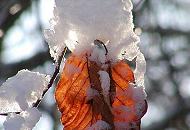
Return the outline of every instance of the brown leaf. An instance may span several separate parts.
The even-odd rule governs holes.
[[[113,104],[113,108],[117,108],[114,111],[114,120],[115,122],[119,122],[128,123],[129,125],[133,123],[136,123],[136,127],[131,126],[132,129],[128,129],[131,130],[139,130],[140,128],[140,120],[144,115],[146,113],[147,107],[147,102],[143,99],[139,101],[137,101],[131,96],[133,95],[132,91],[128,92],[130,88],[129,87],[129,83],[135,83],[134,75],[131,69],[125,61],[119,61],[118,63],[113,66],[112,67],[112,78],[114,83],[116,87],[116,96]],[[140,113],[140,115],[136,110],[136,108],[138,104],[140,106],[138,110],[142,111]]]
[[[79,57],[73,55],[68,58],[59,82],[56,89],[55,94],[56,101],[60,111],[62,113],[62,117],[61,120],[64,125],[65,129],[71,130],[76,129],[82,129],[86,127],[91,120],[92,111],[91,110],[90,105],[86,104],[86,91],[90,84],[88,75],[87,64],[86,58],[83,56]],[[74,66],[82,71],[78,72],[77,72],[71,75],[69,73],[70,66]]]
[[[109,106],[110,104],[110,103],[108,104],[105,100],[104,95],[103,97],[101,83],[99,79],[100,79],[100,77],[98,73],[101,69],[101,67],[97,65],[97,63],[93,61],[90,61],[89,64],[88,68],[89,72],[89,76],[91,85],[91,89],[92,88],[98,91],[99,93],[99,95],[95,96],[92,101],[92,105],[91,103],[93,109],[93,113],[96,115],[98,115],[103,118],[100,118],[110,124],[112,128],[114,128],[113,115],[111,111]]]
[[[135,127],[131,126],[131,130],[136,130],[140,129],[140,120],[146,112],[147,108],[147,103],[143,98],[140,102],[135,100],[132,98],[133,92],[129,88],[129,83],[135,83],[134,75],[130,67],[124,61],[120,61],[111,67],[109,61],[107,62],[108,68],[107,70],[100,68],[102,66],[93,61],[89,61],[87,55],[74,56],[76,55],[71,55],[67,60],[62,74],[59,82],[56,89],[55,94],[56,101],[59,109],[62,114],[61,121],[64,126],[64,130],[82,130],[87,128],[93,124],[98,120],[102,120],[108,123],[111,127],[111,129],[119,129],[115,123],[122,122],[130,125],[135,123],[138,125]],[[104,70],[109,74],[110,78],[110,86],[109,103],[105,98],[103,94],[100,79],[100,77],[98,73],[100,70]],[[99,93],[93,96],[89,101],[86,94],[89,88],[97,91]],[[136,110],[136,106],[140,107],[137,112]],[[126,95],[127,90],[131,92]],[[129,109],[129,112],[125,110],[125,109]]]

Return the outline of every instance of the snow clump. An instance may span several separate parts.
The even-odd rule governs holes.
[[[135,77],[138,86],[144,86],[144,76],[146,63],[143,55],[140,51],[138,46],[140,39],[138,35],[134,32],[134,28],[132,12],[133,6],[131,0],[96,0],[92,1],[86,0],[55,0],[54,17],[50,21],[51,26],[44,33],[49,45],[50,51],[51,56],[57,61],[63,50],[63,48],[67,46],[73,53],[78,55],[82,52],[88,51],[92,49],[93,47],[94,40],[99,40],[103,42],[106,46],[108,51],[107,60],[111,61],[114,63],[121,59],[126,59],[131,61],[137,57],[136,66]],[[104,62],[105,58],[101,50],[100,53],[102,56],[98,57],[100,62]]]
[[[21,70],[14,76],[10,78],[4,83],[2,85],[0,88],[0,113],[19,112],[25,110],[29,107],[32,107],[33,103],[34,103],[39,99],[41,98],[43,91],[47,88],[50,78],[50,76],[38,73],[39,72],[31,72],[27,70]]]
[[[86,130],[107,130],[111,129],[110,125],[106,122],[102,120],[96,120],[98,121]]]
[[[14,113],[10,113],[6,118],[6,120],[3,124],[5,130],[32,130],[32,129],[36,124],[39,120],[42,115],[38,110],[37,108],[29,108],[25,111],[23,111],[18,115]]]
[[[61,55],[60,49],[66,46],[68,46],[70,50],[74,51],[74,48],[78,52],[77,50],[83,50],[87,49],[94,40],[98,39],[104,42],[104,43],[108,42],[108,48],[112,56],[116,56],[120,55],[122,49],[126,48],[132,44],[136,45],[139,41],[139,37],[133,31],[134,27],[132,15],[132,4],[131,0],[97,0],[93,1],[85,0],[56,0],[55,3],[54,13],[54,17],[50,21],[51,26],[50,29],[45,31],[45,36],[50,46],[51,51],[57,53],[51,53],[56,60],[56,54]]]

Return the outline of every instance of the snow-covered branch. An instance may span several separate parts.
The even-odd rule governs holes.
[[[50,79],[50,76],[34,72],[31,72],[27,70],[23,70],[19,71],[16,75],[10,78],[4,83],[2,85],[0,88],[0,115],[5,116],[7,116],[5,123],[4,121],[4,126],[5,130],[25,130],[32,129],[38,121],[41,116],[41,115],[37,108],[46,93],[52,85],[59,72],[61,63],[64,55],[66,54],[67,48],[65,47],[61,55],[56,63],[56,67],[53,75]]]
[[[62,116],[62,123],[67,124],[69,119],[80,115],[76,115],[74,109],[81,110],[77,108],[85,105],[86,109],[81,109],[84,111],[88,110],[90,114],[82,115],[84,118],[92,118],[90,123],[81,121],[84,123],[88,123],[90,129],[109,129],[120,128],[124,124],[124,128],[139,128],[141,118],[146,113],[147,107],[145,99],[146,95],[144,92],[144,76],[146,65],[144,56],[140,51],[138,45],[140,38],[135,34],[132,13],[132,8],[133,8],[131,0],[97,0],[93,1],[85,0],[55,0],[54,17],[51,21],[51,28],[44,31],[45,36],[48,42],[51,56],[53,57],[57,64],[52,78],[49,76],[24,70],[20,71],[17,75],[7,80],[0,89],[0,113],[7,115],[7,119],[4,125],[7,130],[12,130],[12,128],[22,129],[23,130],[32,128],[39,119],[40,115],[36,108],[39,104],[46,93],[52,85],[59,71],[62,71],[60,82],[58,84],[55,94],[56,100],[60,110],[62,113],[66,110],[68,116],[64,117],[64,113]],[[62,58],[66,54],[67,47],[72,51],[72,55],[68,58],[64,67],[60,69]],[[136,67],[133,71],[125,61],[126,60],[131,61],[136,58]],[[75,129],[76,128],[66,124],[64,128],[71,128]],[[93,102],[84,103],[87,98]],[[83,125],[77,127],[82,129]],[[123,116],[122,113],[123,113],[129,116]],[[74,119],[72,120],[77,122],[79,121]],[[131,101],[131,105],[127,103]],[[82,114],[85,112],[77,112]],[[18,120],[18,124],[14,122]],[[116,125],[122,123],[121,126]],[[117,122],[122,120],[124,122]],[[135,123],[132,127],[130,126]],[[33,120],[31,119],[35,116]]]

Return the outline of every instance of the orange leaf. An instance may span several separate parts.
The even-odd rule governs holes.
[[[91,109],[88,104],[87,105],[85,100],[86,96],[86,91],[90,84],[89,81],[87,66],[86,58],[83,56],[84,57],[80,57],[74,56],[73,55],[68,58],[66,63],[62,74],[60,80],[58,84],[55,92],[55,96],[59,109],[62,114],[62,116],[61,120],[64,125],[65,129],[71,130],[76,129],[81,129],[85,128],[87,124],[91,121],[91,116],[92,112],[90,109]],[[76,69],[81,69],[77,72],[72,74],[71,75],[69,71],[73,71],[70,69],[75,69],[70,66],[76,67]]]
[[[132,97],[134,93],[134,92],[129,89],[135,89],[130,86],[129,87],[129,83],[135,83],[134,75],[131,69],[126,62],[122,60],[123,61],[120,61],[112,67],[112,78],[114,83],[116,87],[116,94],[114,102],[112,106],[114,110],[114,121],[116,122],[120,122],[127,123],[130,125],[136,123],[137,127],[135,128],[138,130],[140,126],[140,120],[144,115],[146,113],[147,107],[147,102],[143,99],[139,100],[141,101],[137,101]],[[138,106],[139,106],[139,108],[135,108]],[[140,112],[137,111],[140,110]]]
[[[108,68],[105,70],[100,67],[102,66],[93,61],[88,60],[87,54],[78,56],[72,55],[68,58],[66,62],[59,82],[56,89],[55,94],[56,101],[59,109],[62,114],[61,121],[64,126],[64,130],[82,130],[87,128],[94,124],[98,120],[102,120],[108,123],[111,127],[111,129],[119,129],[116,124],[119,122],[129,123],[128,124],[135,122],[139,127],[140,123],[140,120],[146,112],[147,106],[146,102],[144,99],[140,102],[138,102],[132,98],[133,92],[133,88],[130,87],[129,83],[133,83],[135,82],[133,73],[129,66],[123,61],[119,61],[119,62],[112,66],[107,61]],[[109,74],[110,78],[110,89],[108,97],[105,97],[103,94],[100,79],[100,77],[98,73],[100,70],[104,70]],[[89,88],[97,92],[92,98],[93,99],[88,99],[87,95]],[[129,112],[125,111],[129,108]],[[138,104],[139,109],[136,109]]]

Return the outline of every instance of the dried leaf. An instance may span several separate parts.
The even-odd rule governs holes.
[[[130,91],[131,87],[131,86],[128,85],[131,83],[135,83],[134,75],[131,69],[126,62],[122,60],[113,66],[111,70],[112,70],[112,78],[116,87],[116,94],[114,102],[112,106],[114,108],[114,120],[115,122],[119,122],[128,123],[129,127],[128,125],[129,129],[131,124],[131,128],[137,128],[133,130],[136,130],[140,129],[140,119],[143,117],[147,110],[147,104],[146,100],[142,99],[138,101],[133,98],[133,91]],[[137,112],[137,110],[140,110],[140,112]],[[139,106],[139,108],[136,107]],[[136,126],[133,125],[136,124]]]
[[[64,129],[72,130],[75,129],[83,129],[88,125],[91,120],[92,116],[91,117],[92,113],[91,108],[89,104],[86,104],[86,93],[87,89],[90,85],[88,74],[87,63],[85,56],[75,56],[73,55],[68,58],[66,63],[62,74],[60,80],[58,84],[55,92],[55,96],[59,109],[62,114],[62,116],[61,120],[64,125]],[[69,69],[71,65],[76,67],[80,69],[82,71],[74,73],[71,76],[68,70]]]
[[[132,98],[133,92],[134,91],[130,91],[130,83],[135,83],[133,72],[130,68],[124,61],[120,61],[111,67],[109,60],[106,64],[108,65],[107,69],[103,69],[100,64],[98,64],[94,61],[89,61],[87,54],[78,56],[72,55],[67,59],[62,75],[58,84],[55,92],[55,96],[57,103],[59,109],[62,114],[61,121],[64,126],[64,130],[81,130],[86,129],[91,126],[99,120],[102,120],[108,123],[111,127],[111,129],[121,129],[116,125],[119,121],[129,125],[128,129],[131,124],[133,125],[136,123],[137,126],[132,126],[130,127],[138,130],[140,127],[140,120],[145,113],[146,113],[147,105],[146,101],[143,99],[139,102]],[[104,70],[109,74],[110,78],[110,90],[109,97],[105,97],[103,94],[100,79],[100,77],[98,73],[100,70]],[[97,94],[89,100],[88,101],[87,92],[89,88],[95,90]]]
[[[98,73],[101,69],[101,67],[97,65],[97,63],[93,61],[90,61],[88,67],[89,73],[89,77],[91,85],[91,87],[99,92],[99,95],[95,96],[93,99],[91,104],[92,110],[94,114],[100,116],[98,117],[102,117],[102,121],[103,120],[110,124],[112,128],[114,127],[113,116],[113,115],[110,108],[110,103],[108,104],[105,99],[105,98],[102,93],[102,89],[100,81],[100,77]],[[96,118],[95,122],[93,122],[94,124],[97,120]]]

